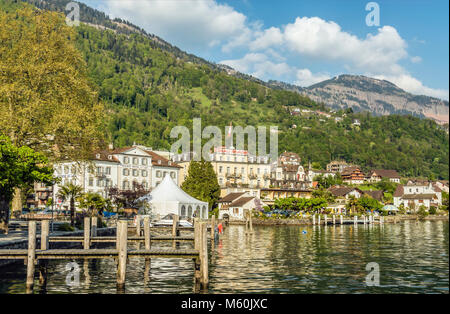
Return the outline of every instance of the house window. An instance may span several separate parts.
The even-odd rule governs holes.
[[[69,173],[69,167],[68,166],[64,166],[64,173],[67,174]]]
[[[222,185],[223,183],[223,178],[219,178],[219,184]]]
[[[128,190],[129,188],[129,182],[127,181],[123,181],[123,188],[124,190]]]
[[[188,217],[192,217],[192,207],[190,206],[188,206]]]
[[[159,178],[161,177],[161,171],[158,170],[156,173],[156,177]]]
[[[88,184],[89,186],[93,186],[94,182],[93,183],[94,179],[93,178],[89,178],[89,183]]]
[[[129,157],[124,157],[124,164],[128,164],[129,162]]]
[[[207,217],[208,219],[207,212],[206,206],[203,206],[202,209],[202,215],[204,219],[207,219]]]
[[[133,169],[133,176],[136,176],[134,177],[138,176],[139,172],[137,169]]]
[[[176,177],[176,173],[175,172],[171,172],[170,175],[172,179],[175,179]]]
[[[182,206],[181,209],[181,215],[179,216],[183,217],[186,217],[186,208],[183,204]]]
[[[147,159],[146,158],[142,158],[142,165],[147,165]]]
[[[101,187],[102,180],[100,179],[98,179],[97,182],[97,187]]]
[[[138,159],[139,158],[135,157],[133,159],[133,164],[136,165],[138,164]]]
[[[111,173],[111,167],[106,167],[105,169],[105,173],[108,175],[112,174]]]
[[[148,174],[146,170],[142,170],[142,175],[143,177],[147,177]]]
[[[234,215],[239,215],[239,208],[234,208],[233,211]]]
[[[145,180],[142,184],[142,186],[145,190],[146,189],[148,188],[148,184]]]
[[[129,169],[123,169],[123,175],[125,176],[129,176]]]
[[[222,173],[223,167],[221,165],[219,168],[219,173]]]

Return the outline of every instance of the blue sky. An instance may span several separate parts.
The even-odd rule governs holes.
[[[448,99],[449,77],[449,2],[439,0],[398,0],[376,1],[379,8],[380,26],[366,26],[366,6],[370,1],[349,0],[345,1],[314,1],[284,0],[280,1],[244,0],[81,0],[87,4],[105,12],[111,16],[124,18],[184,50],[214,62],[227,64],[242,72],[251,74],[265,80],[274,79],[305,86],[342,74],[360,74],[389,80],[406,90],[415,94],[423,94]]]

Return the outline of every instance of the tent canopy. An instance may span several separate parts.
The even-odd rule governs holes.
[[[168,173],[162,181],[152,192],[142,198],[147,200],[151,205],[153,213],[161,216],[162,217],[168,214],[176,214],[182,217],[188,218],[192,218],[197,211],[196,217],[207,219],[208,217],[208,203],[197,199],[184,192],[174,181]]]

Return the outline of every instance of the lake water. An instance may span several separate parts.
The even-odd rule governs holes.
[[[206,293],[445,293],[449,293],[449,225],[448,221],[424,222],[407,221],[397,224],[371,225],[319,226],[255,226],[253,235],[244,235],[244,226],[231,226],[226,229],[210,256],[210,287]],[[193,293],[193,264],[191,259],[151,259],[151,271],[145,275],[145,263],[143,259],[131,259],[127,267],[126,293]],[[79,286],[70,286],[66,284],[67,271],[66,266],[69,261],[49,261],[47,288],[40,287],[36,275],[35,293],[116,293],[116,277],[115,264],[112,259],[87,261],[75,260],[80,269]],[[0,270],[0,293],[25,293],[26,266],[21,263]],[[379,286],[367,286],[366,278],[370,271],[366,270],[367,263],[379,263]],[[181,247],[190,247],[192,244],[182,244]]]

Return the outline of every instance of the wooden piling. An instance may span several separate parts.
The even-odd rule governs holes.
[[[200,247],[200,243],[201,241],[200,237],[201,232],[198,218],[194,218],[194,249],[199,251],[201,255]],[[199,256],[199,257],[193,259],[194,261],[194,285],[196,288],[200,285],[201,277],[201,270],[200,255]]]
[[[33,288],[34,282],[35,262],[36,240],[36,221],[30,221],[29,223],[28,234],[28,243],[27,266],[27,273],[26,284],[27,292],[31,292]]]
[[[41,250],[48,250],[49,248],[49,221],[47,220],[42,220],[41,225]]]
[[[98,217],[92,217],[91,220],[91,237],[96,237],[97,235],[98,221]]]
[[[127,226],[127,221],[122,220],[118,222],[117,228],[119,236],[118,249],[118,262],[117,281],[117,285],[119,289],[123,289],[125,286],[126,271],[127,257],[127,231],[128,233]]]
[[[343,225],[343,217],[344,216],[340,215],[340,224]]]
[[[324,218],[324,224],[326,227],[327,223],[327,216],[325,213]]]
[[[207,289],[209,281],[208,276],[208,261],[207,240],[207,227],[206,222],[202,222],[201,225],[200,230],[200,247],[199,251],[200,259],[200,271],[201,275],[200,280],[201,288],[203,289]]]
[[[90,248],[90,219],[89,217],[85,217],[84,220],[84,249],[86,250]]]
[[[144,236],[145,248],[146,250],[150,250],[151,248],[150,227],[150,218],[149,216],[145,216],[144,219]]]
[[[313,214],[312,217],[312,223],[314,226],[316,222],[315,219],[315,214]]]
[[[253,233],[253,229],[252,218],[252,209],[250,209],[249,212],[249,232],[252,233]]]
[[[336,217],[333,213],[333,225],[337,224],[336,223]]]
[[[136,234],[137,236],[141,236],[141,224],[140,226],[141,217],[140,215],[136,215]]]
[[[321,217],[319,213],[318,218],[318,225],[320,226],[321,221]]]
[[[358,218],[355,214],[354,219],[354,223],[356,226],[358,219]]]
[[[216,221],[215,217],[216,218],[214,214],[213,214],[211,218],[211,227],[210,231],[211,235],[211,241],[214,241],[215,235],[215,231]]]

